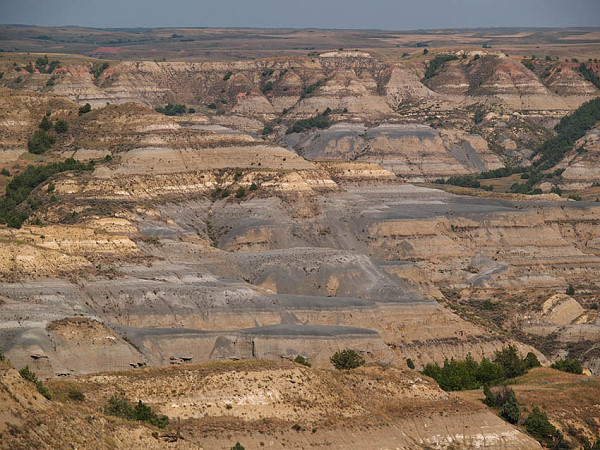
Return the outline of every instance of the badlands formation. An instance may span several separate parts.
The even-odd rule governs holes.
[[[242,438],[247,448],[448,448],[452,447],[539,448],[539,443],[503,420],[478,400],[442,392],[433,380],[405,367],[409,358],[420,371],[427,363],[488,357],[512,343],[523,356],[532,351],[544,365],[566,356],[581,360],[589,376],[600,374],[600,320],[597,307],[600,261],[600,207],[594,200],[600,180],[598,123],[552,169],[564,169],[559,179],[540,182],[540,195],[514,194],[505,188],[519,177],[494,179],[494,191],[431,184],[434,180],[535,164],[534,150],[554,133],[553,126],[600,92],[570,61],[538,61],[533,69],[499,50],[450,50],[423,55],[421,49],[397,64],[363,51],[330,51],[302,56],[220,62],[100,61],[90,57],[50,55],[62,63],[50,73],[20,69],[40,55],[2,53],[0,61],[0,165],[9,175],[0,175],[2,189],[29,165],[41,166],[70,158],[95,164],[94,170],[61,172],[37,185],[18,209],[28,215],[20,228],[0,226],[0,348],[13,365],[2,364],[0,432],[14,448],[53,447],[67,441],[94,448],[211,448],[228,448]],[[110,420],[97,412],[115,390],[142,400],[177,424],[176,436],[155,434],[146,426]],[[74,383],[86,392],[86,406],[45,400],[14,371],[27,366],[48,383],[59,398]],[[28,142],[46,113],[52,123],[66,119],[68,128],[43,155],[29,153]],[[330,356],[346,348],[358,351],[368,366],[351,372],[332,372]],[[550,417],[561,430],[581,426],[591,441],[600,438],[598,419]],[[169,116],[156,111],[169,103],[186,105],[186,113]],[[433,73],[427,68],[438,55],[452,55]],[[290,362],[300,354],[313,365],[309,368]],[[557,194],[556,187],[579,197],[579,202]],[[44,426],[25,432],[36,419]],[[77,433],[89,434],[90,440],[80,443]],[[77,113],[87,102],[92,111]],[[75,433],[62,430],[70,422]]]

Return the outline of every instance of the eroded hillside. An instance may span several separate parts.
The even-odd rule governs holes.
[[[577,112],[600,92],[574,64],[551,59],[533,62],[495,51],[445,49],[428,54],[420,51],[395,64],[362,51],[340,51],[264,60],[213,62],[109,61],[63,55],[59,65],[31,63],[32,55],[14,54],[0,60],[5,74],[0,83],[0,186],[3,190],[0,233],[0,347],[18,369],[29,365],[41,378],[73,377],[96,409],[116,390],[126,391],[182,423],[186,445],[231,448],[222,438],[234,430],[254,447],[265,441],[259,430],[267,427],[274,446],[366,448],[375,435],[403,448],[456,445],[526,448],[537,445],[476,402],[461,402],[405,366],[409,358],[416,369],[451,358],[493,358],[497,350],[513,343],[522,355],[533,352],[545,366],[558,357],[577,357],[593,375],[600,369],[597,274],[600,266],[599,203],[560,194],[579,190],[593,200],[597,125],[590,124],[556,166],[541,172],[539,145],[560,134],[553,125]],[[366,360],[368,367],[358,373],[330,373],[332,354],[351,347]],[[532,179],[530,192],[514,192],[513,184]],[[288,362],[300,356],[314,367],[310,370]],[[46,438],[12,436],[32,445]],[[345,435],[357,422],[361,424],[351,439]],[[149,430],[137,429],[142,445]],[[39,409],[59,408],[40,400]],[[447,184],[425,184],[440,178]],[[57,391],[67,385],[55,380]]]

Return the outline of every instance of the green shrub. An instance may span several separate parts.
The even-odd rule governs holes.
[[[196,112],[195,108],[191,107],[189,108],[188,109],[188,113],[192,114],[196,113]]]
[[[496,351],[495,356],[494,363],[499,364],[504,370],[506,378],[513,378],[522,375],[526,372],[526,367],[524,361],[521,359],[515,346],[511,345],[499,351]]]
[[[101,64],[96,64],[92,67],[91,72],[94,77],[95,80],[97,81],[104,71],[109,67],[109,62],[105,62]]]
[[[231,447],[231,450],[245,450],[245,447],[241,445],[239,441],[235,443],[235,445]]]
[[[224,75],[223,80],[224,81],[228,81],[231,77],[233,74],[233,72],[232,71],[229,71]]]
[[[407,358],[406,363],[408,368],[412,370],[416,369],[415,368],[414,362],[409,358]]]
[[[573,285],[571,284],[569,284],[566,290],[566,294],[570,296],[573,296],[575,294],[575,290]]]
[[[52,124],[47,115],[45,115],[42,120],[38,126],[41,130],[48,131],[52,128]]]
[[[80,107],[78,111],[79,116],[80,116],[87,113],[91,111],[91,105],[88,103],[84,104],[86,105]]]
[[[297,133],[301,132],[315,128],[324,129],[329,127],[330,123],[326,116],[328,115],[327,109],[323,114],[318,114],[312,117],[307,119],[303,119],[296,122],[289,128],[288,127],[287,133]]]
[[[318,81],[303,88],[303,92],[301,94],[301,99],[302,99],[313,93],[313,92],[326,83],[326,79],[323,79]]]
[[[537,357],[533,352],[529,352],[526,356],[523,361],[525,365],[525,369],[528,370],[531,368],[537,367],[541,367],[541,363],[539,361]]]
[[[427,67],[424,78],[427,79],[432,78],[436,74],[438,69],[440,68],[447,62],[458,59],[458,57],[454,55],[436,55],[434,59],[431,61]],[[426,51],[428,49],[424,49],[424,54],[427,54]]]
[[[50,390],[45,386],[43,384],[37,377],[36,373],[30,370],[28,366],[23,367],[19,372],[22,378],[34,384],[41,395],[50,400],[52,397]]]
[[[238,198],[242,198],[246,196],[246,189],[242,186],[241,186],[236,190],[235,197]]]
[[[476,178],[475,176],[471,175],[460,175],[456,176],[452,176],[446,180],[440,178],[434,181],[434,183],[439,184],[445,184],[463,187],[476,188],[480,188],[481,186],[480,182]]]
[[[115,393],[109,400],[107,405],[104,408],[104,413],[130,420],[135,420],[141,422],[145,422],[160,428],[165,428],[169,421],[168,417],[164,415],[159,416],[153,411],[151,407],[145,404],[140,399],[134,407],[124,395]]]
[[[513,393],[504,404],[501,410],[499,415],[508,422],[512,424],[517,424],[521,417],[521,413],[519,404],[513,391]]]
[[[0,175],[1,175],[9,177],[10,175],[10,173],[6,167],[5,167],[0,171]]]
[[[266,94],[271,91],[272,91],[273,87],[273,83],[270,81],[269,81],[265,83],[262,89],[262,93],[265,94]]]
[[[448,391],[454,391],[467,390],[479,388],[482,384],[499,382],[503,380],[504,373],[502,367],[489,361],[487,358],[483,358],[481,364],[477,363],[469,354],[464,361],[457,361],[452,358],[449,362],[446,358],[442,367],[434,363],[428,363],[421,373],[432,378],[437,382],[441,389]]]
[[[255,191],[258,190],[258,186],[257,184],[253,182],[250,186],[249,190],[251,191]]]
[[[481,123],[485,117],[486,113],[485,109],[481,108],[483,107],[478,107],[480,108],[477,108],[474,114],[474,123],[477,124]]]
[[[60,134],[65,133],[68,131],[68,124],[66,121],[62,119],[58,119],[55,125],[54,126],[56,132]]]
[[[163,108],[164,107],[159,107],[155,108],[155,111],[168,116],[173,116],[185,114],[186,110],[186,106],[182,104],[175,104],[169,103]]]
[[[70,399],[80,401],[84,401],[85,399],[85,395],[79,388],[75,387],[70,387],[67,394]]]
[[[359,355],[355,350],[347,349],[336,353],[330,358],[330,361],[335,368],[339,370],[348,370],[356,368],[360,366],[365,365],[365,361],[363,357]]]
[[[306,358],[305,358],[301,355],[297,355],[293,362],[309,367],[311,367],[311,365]]]
[[[491,386],[489,384],[485,384],[483,388],[483,392],[485,396],[484,403],[491,407],[502,407],[510,398],[515,396],[514,391],[510,388],[505,385]]]
[[[262,135],[267,135],[273,133],[274,129],[272,125],[270,124],[266,124],[263,129],[262,131]]]
[[[565,359],[560,359],[553,363],[550,367],[564,372],[576,374],[583,374],[583,368],[581,363],[578,359],[567,358]]]
[[[28,151],[33,154],[42,154],[46,152],[55,142],[55,138],[42,129],[36,131],[36,132],[28,142]]]
[[[592,66],[582,62],[578,69],[579,71],[585,79],[595,85],[600,90],[600,78],[593,69]]]
[[[557,429],[550,423],[546,414],[540,411],[538,407],[534,407],[532,413],[525,419],[524,424],[527,432],[532,436],[549,447],[551,447],[557,435]]]

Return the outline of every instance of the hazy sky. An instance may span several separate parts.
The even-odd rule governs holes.
[[[415,29],[424,28],[480,27],[503,26],[600,26],[600,0],[353,0],[109,0],[0,0],[0,23],[10,24],[59,25],[77,25],[97,27],[217,27],[221,26],[347,28]]]

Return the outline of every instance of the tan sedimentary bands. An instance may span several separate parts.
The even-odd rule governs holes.
[[[320,165],[328,171],[333,180],[339,183],[351,183],[355,182],[359,183],[370,182],[382,183],[388,181],[397,181],[396,175],[392,172],[375,163],[350,162],[321,162]]]
[[[594,243],[598,237],[594,225],[598,220],[598,208],[564,210],[560,208],[548,208],[542,214],[531,212],[492,214],[483,220],[438,218],[425,220],[409,220],[385,222],[373,225],[370,230],[370,246],[380,258],[401,258],[421,262],[429,268],[437,266],[434,281],[460,285],[466,281],[470,283],[498,284],[506,286],[556,284],[568,272],[570,276],[586,278],[600,263]],[[467,269],[471,259],[480,253],[497,262],[477,275],[455,278],[460,272]],[[582,247],[581,240],[587,244]]]
[[[576,190],[588,188],[594,184],[600,182],[600,127],[596,126],[575,144],[573,148],[557,166],[558,167],[564,169],[560,182],[561,187],[567,189],[576,189]]]
[[[201,450],[200,445],[180,440],[175,443],[168,443],[161,439],[153,436],[153,430],[137,423],[114,420],[96,411],[77,405],[46,400],[36,390],[35,386],[21,377],[15,368],[4,362],[0,362],[0,429],[2,436],[2,445],[8,448],[62,448],[67,443],[78,448],[87,449],[112,449],[116,448],[145,449],[157,449],[172,448]]]
[[[56,321],[52,323],[44,330],[35,328],[22,330],[18,335],[17,341],[11,351],[11,360],[18,368],[27,365],[41,377],[46,378],[58,376],[67,376],[85,373],[98,370],[126,370],[140,366],[145,363],[144,358],[140,353],[105,325],[95,320],[73,318]]]
[[[0,164],[5,164],[17,159],[20,154],[27,151],[27,140],[35,131],[39,122],[49,109],[52,113],[51,118],[70,116],[76,110],[77,105],[63,97],[51,96],[30,91],[22,91],[0,87]]]
[[[567,65],[561,65],[552,71],[551,75],[545,80],[545,82],[550,90],[560,95],[579,96],[594,96],[598,95],[598,89],[590,82],[582,78],[580,74],[576,72],[573,68]]]
[[[590,96],[597,95],[598,91],[580,76],[571,71],[561,76],[561,72],[555,71],[554,77],[547,80],[548,88],[535,74],[518,62],[499,53],[491,52],[476,60],[462,59],[446,63],[444,69],[425,83],[437,92],[452,96],[472,96],[482,98],[500,99],[505,106],[515,110],[548,112],[562,110],[566,111],[576,108]]]
[[[409,371],[371,367],[345,373],[336,373],[303,367],[289,363],[239,363],[181,366],[166,369],[93,375],[76,380],[84,388],[90,404],[102,404],[116,390],[123,390],[151,405],[156,410],[180,421],[184,439],[192,443],[200,441],[208,448],[227,449],[231,439],[214,428],[234,420],[238,425],[234,438],[250,448],[267,445],[291,448],[329,448],[376,449],[389,443],[397,448],[449,448],[453,446],[488,446],[492,448],[539,448],[538,444],[501,420],[474,402],[460,400],[439,390],[432,381]],[[259,420],[264,426],[260,434],[253,433],[249,424]],[[288,429],[294,423],[295,433],[280,435],[280,430]],[[62,390],[62,382],[57,381],[51,385]]]
[[[412,181],[419,181],[495,169],[504,165],[498,156],[490,151],[485,141],[479,135],[470,135],[454,132],[439,132],[425,125],[385,124],[368,129],[362,124],[339,123],[315,135],[301,140],[294,145],[305,158],[312,160],[329,160],[334,159],[378,163],[388,170]]]
[[[3,243],[0,247],[0,276],[5,278],[50,276],[55,275],[67,275],[78,270],[89,269],[93,267],[91,261],[129,259],[141,255],[135,243],[131,241],[128,235],[120,233],[137,234],[137,230],[132,229],[130,223],[125,220],[128,226],[117,230],[111,230],[111,221],[101,220],[88,227],[59,225],[53,226],[28,226],[17,230],[13,229],[0,229],[0,239]]]
[[[422,63],[404,63],[394,66],[363,53],[330,52],[313,59],[293,58],[245,62],[186,63],[182,62],[115,62],[95,81],[87,66],[72,66],[57,71],[55,85],[45,89],[41,83],[39,89],[66,96],[80,103],[90,102],[96,108],[109,103],[137,102],[155,106],[171,102],[200,106],[212,103],[243,115],[257,116],[279,114],[284,108],[290,110],[292,115],[308,116],[328,108],[347,108],[350,115],[373,119],[395,116],[393,109],[403,100],[436,98],[444,102],[451,101],[449,97],[495,97],[511,108],[527,110],[569,110],[581,103],[583,97],[596,94],[579,75],[565,68],[565,74],[555,73],[556,77],[563,79],[556,88],[547,89],[537,76],[516,61],[496,52],[478,52],[482,58],[472,61],[474,54],[469,54],[468,59],[448,62],[436,76],[426,82],[433,91],[420,82],[424,72]],[[303,88],[320,81],[324,84],[304,98],[301,97]],[[273,86],[269,91],[264,89],[268,82]]]
[[[385,97],[378,95],[376,91],[378,82],[372,78],[360,78],[354,70],[348,70],[338,69],[331,74],[324,85],[316,90],[313,95],[300,101],[293,111],[302,114],[311,115],[317,112],[321,112],[327,108],[338,109],[347,109],[349,113],[360,116],[383,117],[388,116],[394,112],[387,103]]]
[[[394,66],[387,69],[382,75],[384,78],[388,78],[384,86],[385,88],[387,102],[395,108],[404,100],[411,99],[426,99],[431,97],[435,97],[435,93],[419,81],[422,75],[415,68],[409,67],[402,68]]]

